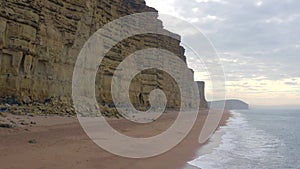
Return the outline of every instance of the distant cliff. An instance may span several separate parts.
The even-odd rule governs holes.
[[[77,56],[86,41],[92,34],[103,26],[111,21],[130,14],[145,12],[158,12],[153,8],[146,6],[144,0],[32,0],[28,1],[24,0],[6,0],[0,2],[0,103],[6,104],[23,106],[22,110],[16,108],[10,108],[10,111],[19,113],[25,111],[29,112],[48,113],[55,113],[59,112],[74,113],[72,105],[71,94],[71,85],[72,75]],[[147,34],[129,38],[121,42],[112,49],[106,56],[99,70],[96,81],[96,88],[97,98],[101,107],[107,114],[112,114],[114,106],[110,92],[111,79],[114,72],[121,61],[127,56],[137,50],[148,48],[162,48],[172,52],[186,62],[186,58],[184,54],[184,48],[180,46],[180,37],[174,34],[178,39],[162,36]],[[167,107],[175,109],[180,106],[180,92],[173,79],[166,73],[156,70],[149,70],[141,73],[132,82],[130,94],[130,99],[135,106],[140,109],[145,109],[150,105],[148,100],[150,91],[157,88],[163,89],[168,99]],[[155,15],[157,22],[163,30],[162,22],[157,19],[158,15]],[[202,106],[207,107],[205,99]],[[204,88],[202,92],[204,99]]]
[[[246,103],[240,100],[220,100],[222,101],[218,101],[208,102],[209,107],[218,109],[219,107],[219,109],[223,108],[227,110],[242,109],[249,109],[249,105]]]

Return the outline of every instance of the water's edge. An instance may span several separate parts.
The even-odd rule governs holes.
[[[231,111],[231,117],[227,120],[227,124],[218,129],[207,144],[200,148],[198,152],[198,158],[188,162],[186,169],[194,169],[198,168],[207,169],[233,169],[256,168],[262,168],[267,169],[280,168],[284,169],[288,168],[292,169],[296,169],[300,167],[300,160],[296,158],[300,151],[300,144],[296,144],[300,139],[298,136],[299,124],[295,119],[300,119],[300,115],[286,110],[277,111],[271,110],[248,110],[246,111],[236,110]]]
[[[215,148],[219,147],[222,143],[222,138],[225,133],[225,130],[224,132],[223,127],[227,126],[230,119],[233,118],[233,114],[232,111],[228,111],[230,112],[230,116],[229,119],[227,119],[225,126],[220,126],[215,132],[205,145],[201,146],[202,147],[198,149],[196,155],[197,157],[201,157],[207,155],[207,154],[211,154]],[[201,169],[200,166],[197,166],[193,164],[194,159],[193,161],[189,161],[184,168],[185,169]]]

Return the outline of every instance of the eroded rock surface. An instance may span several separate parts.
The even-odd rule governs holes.
[[[56,113],[58,112],[72,114],[74,110],[71,99],[72,76],[75,63],[80,50],[91,35],[106,24],[125,15],[143,12],[158,12],[153,8],[146,6],[144,0],[25,0],[6,0],[0,2],[0,101],[2,105],[9,104],[8,110],[20,115],[22,112],[51,113]],[[110,92],[111,78],[116,68],[125,57],[137,50],[148,48],[162,48],[172,52],[185,61],[184,50],[180,45],[180,37],[169,32],[174,38],[149,34],[131,37],[121,42],[112,49],[106,56],[99,69],[96,82],[96,89],[99,103],[102,109],[109,115],[114,114],[114,106]],[[172,108],[177,109],[180,105],[180,92],[173,79],[164,72],[157,70],[149,70],[143,72],[133,79],[130,91],[131,102],[139,109],[146,109],[149,105],[148,99],[150,91],[157,88],[164,90],[168,98],[168,108]],[[162,23],[157,19],[157,23],[161,25],[161,29],[163,29]]]

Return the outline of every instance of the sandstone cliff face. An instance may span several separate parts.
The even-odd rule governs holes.
[[[48,105],[49,109],[43,108],[38,108],[42,113],[50,110],[54,111],[65,111],[69,113],[75,111],[71,108],[71,87],[72,75],[75,63],[80,50],[89,37],[96,31],[106,24],[113,20],[130,14],[142,12],[157,12],[156,10],[145,5],[144,0],[29,0],[6,0],[0,2],[0,100],[2,104],[8,103],[11,104],[28,105],[38,107],[44,105]],[[118,64],[128,55],[139,49],[152,47],[157,48],[164,48],[176,54],[185,61],[184,50],[180,45],[180,41],[169,37],[153,35],[140,35],[125,40],[121,42],[109,52],[100,67],[96,82],[96,89],[99,103],[108,110],[113,107],[110,91],[110,86],[111,78]],[[136,107],[142,109],[148,106],[148,96],[150,91],[156,88],[164,89],[169,100],[168,105],[169,108],[178,108],[180,101],[180,93],[173,79],[161,71],[155,70],[150,70],[141,73],[132,81],[131,90],[131,99]],[[52,109],[56,104],[57,110]],[[160,20],[156,20],[161,24]]]
[[[201,81],[198,81],[197,83],[199,92],[200,94],[200,108],[208,108],[208,104],[205,97],[205,82]]]

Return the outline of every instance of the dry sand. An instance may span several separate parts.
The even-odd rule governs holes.
[[[59,117],[55,116],[49,117],[39,117],[15,116],[9,115],[6,119],[11,119],[25,122],[25,125],[18,125],[18,127],[10,129],[0,128],[0,168],[3,169],[90,169],[181,169],[185,166],[186,162],[194,158],[198,149],[201,145],[198,142],[198,137],[207,115],[207,110],[201,110],[198,116],[195,126],[189,134],[178,146],[166,153],[156,157],[145,159],[129,159],[116,156],[105,151],[92,142],[84,132],[76,117]],[[177,116],[177,113],[166,113],[160,119],[155,122],[150,124],[138,125],[132,123],[124,119],[110,119],[108,120],[113,127],[122,133],[131,136],[139,137],[152,136],[160,133],[168,128]],[[225,112],[219,125],[225,125],[226,121],[230,115],[228,112]]]

